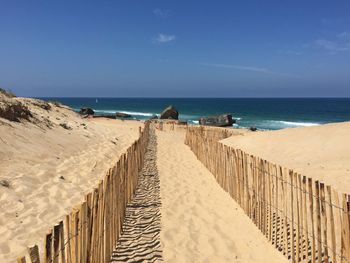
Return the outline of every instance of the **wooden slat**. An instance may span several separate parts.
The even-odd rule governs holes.
[[[317,261],[318,263],[322,263],[322,237],[321,220],[320,201],[320,192],[319,181],[315,181],[315,191],[316,199],[315,197],[316,207],[316,221],[317,239]]]
[[[60,250],[59,251],[60,247],[60,227],[59,225],[55,225],[53,231],[53,263],[57,263],[59,262]]]
[[[330,224],[331,230],[330,228],[331,234],[331,239],[332,257],[331,259],[332,263],[336,263],[337,262],[336,241],[335,227],[333,210],[332,199],[332,190],[330,186],[326,186],[326,188],[328,199],[327,201],[328,203],[330,214]]]
[[[291,250],[291,254],[292,262],[294,263],[296,262],[295,257],[295,247],[294,228],[294,188],[294,182],[293,177],[294,179],[294,174],[292,170],[289,170],[290,194],[290,198],[291,214],[290,233]]]
[[[45,261],[43,262],[47,263],[51,263],[53,255],[52,254],[52,233],[48,233],[46,236],[45,243]]]
[[[302,188],[304,193],[303,196],[303,201],[304,219],[304,231],[305,247],[304,252],[305,250],[305,262],[309,262],[309,242],[308,223],[308,214],[307,203],[308,198],[307,187],[306,182],[307,184],[307,179],[304,175],[302,181]]]
[[[349,262],[350,260],[350,232],[349,219],[350,221],[349,214],[348,197],[346,194],[342,194],[342,199],[343,197],[342,206],[343,211],[342,216],[341,239],[341,249],[342,263]]]
[[[325,200],[325,188],[323,183],[320,183],[320,196],[321,212],[322,222],[323,240],[322,245],[323,243],[323,262],[327,263],[329,262],[328,249],[327,227],[327,216]]]
[[[65,220],[65,224],[64,231],[66,240],[67,240],[65,244],[65,248],[66,262],[68,263],[72,263],[72,254],[71,248],[72,250],[71,243],[71,234],[72,236],[71,227],[71,222],[70,215],[66,215]]]
[[[31,263],[40,263],[40,258],[39,249],[37,245],[33,245],[35,246],[28,247],[28,252]]]
[[[316,262],[316,247],[315,249],[316,243],[315,235],[314,212],[314,207],[313,188],[312,179],[310,178],[308,178],[308,182],[309,198],[309,212],[311,224],[311,247],[311,262],[314,263]]]
[[[300,179],[297,173],[294,173],[294,178],[293,178],[295,186],[294,185],[295,199],[296,217],[296,254],[295,261],[298,262],[299,262],[300,254],[300,206],[300,196],[298,186],[299,188],[300,183]]]

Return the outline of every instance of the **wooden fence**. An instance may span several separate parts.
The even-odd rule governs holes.
[[[99,182],[98,187],[85,196],[85,201],[82,203],[49,231],[45,238],[44,247],[39,251],[38,245],[28,248],[28,254],[17,259],[18,262],[30,262],[37,263],[41,261],[46,263],[51,262],[56,263],[61,262],[65,263],[92,262],[108,262],[120,235],[122,223],[125,215],[126,205],[131,199],[135,191],[137,185],[139,172],[142,167],[149,136],[149,122],[146,122],[142,132],[140,128],[140,137],[128,148],[127,152],[122,155],[117,163],[106,175],[104,179]]]
[[[299,174],[290,169],[285,168],[239,150],[223,144],[217,141],[231,136],[226,130],[206,127],[188,127],[185,142],[191,149],[200,161],[209,169],[223,189],[228,192],[272,244],[293,262],[329,262],[350,263],[350,197],[347,193],[339,195],[332,187],[313,179]]]

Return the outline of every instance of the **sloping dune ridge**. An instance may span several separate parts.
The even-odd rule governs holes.
[[[239,136],[233,136],[220,141],[225,144],[270,161],[288,168],[293,169],[297,172],[309,177],[313,177],[330,185],[339,191],[345,193],[350,192],[350,122],[345,122],[309,127],[293,128],[274,131],[267,131],[250,133],[246,133]]]
[[[20,118],[18,122],[0,118],[0,241],[0,262],[12,262],[24,252],[27,246],[42,242],[47,230],[55,224],[76,205],[82,201],[85,194],[93,188],[126,149],[138,136],[138,127],[143,124],[135,121],[125,122],[116,120],[100,119],[83,119],[77,114],[65,106],[54,103],[46,103],[39,100],[23,98],[5,98],[1,93],[0,102],[4,100],[7,104],[16,103],[21,103],[21,107],[26,106],[30,112],[29,120]]]

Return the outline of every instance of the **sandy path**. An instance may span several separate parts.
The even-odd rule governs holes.
[[[157,132],[158,144],[157,164],[159,171],[162,203],[161,212],[161,242],[163,250],[164,262],[288,262],[266,239],[228,194],[221,189],[210,172],[197,160],[195,156],[183,142],[185,133],[175,132]]]
[[[113,252],[111,262],[152,262],[161,261],[162,257],[160,239],[160,209],[161,203],[159,185],[159,177],[156,165],[156,140],[154,132],[151,129],[149,144],[145,156],[145,161],[144,166],[140,173],[139,178],[138,186],[136,190],[135,195],[132,200],[127,206],[126,211],[126,216],[122,226],[123,232],[117,244],[116,248]]]

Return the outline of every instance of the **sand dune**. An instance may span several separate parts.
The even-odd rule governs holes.
[[[22,121],[22,123],[12,122],[0,118],[0,181],[9,183],[9,187],[0,185],[0,262],[11,262],[25,250],[27,245],[31,245],[43,240],[47,230],[55,224],[77,204],[81,202],[85,194],[93,188],[106,172],[118,159],[120,155],[138,136],[138,127],[143,124],[139,122],[124,122],[115,120],[99,119],[82,119],[79,115],[64,107],[57,107],[53,105],[48,111],[34,105],[30,99],[21,99],[22,102],[27,104],[34,116],[33,122]],[[72,129],[66,129],[59,125],[64,123]]]
[[[157,132],[158,140],[158,154],[157,165],[159,170],[162,205],[161,211],[162,217],[161,241],[163,250],[164,262],[288,262],[286,258],[272,246],[228,194],[221,189],[210,172],[197,160],[195,156],[183,142],[184,138],[184,132],[170,132]]]
[[[222,141],[223,143],[243,150],[250,154],[252,154],[294,170],[302,174],[322,181],[331,185],[340,192],[349,193],[350,191],[350,122],[346,122],[310,127],[295,128],[273,131],[269,131],[249,133],[239,136],[233,136]]]

